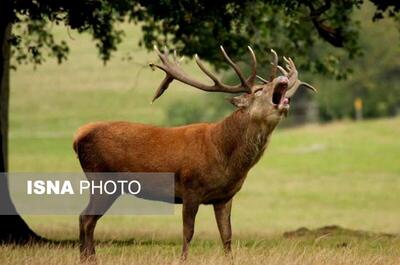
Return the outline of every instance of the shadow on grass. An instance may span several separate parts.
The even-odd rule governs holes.
[[[347,229],[335,225],[330,226],[325,226],[313,230],[303,227],[296,230],[283,233],[283,235],[278,237],[272,237],[261,240],[246,238],[241,238],[237,240],[241,246],[254,248],[255,247],[270,247],[295,241],[300,242],[304,246],[308,245],[313,246],[317,244],[328,247],[349,247],[353,244],[359,242],[385,242],[389,243],[394,240],[399,240],[400,236],[396,234],[382,233],[376,233],[367,231]],[[139,240],[132,238],[131,239],[117,240],[96,240],[97,245],[129,246],[134,245],[143,245],[148,246],[152,245],[163,246],[180,246],[181,242],[179,239],[163,240]],[[44,239],[31,245],[45,245],[48,247],[76,247],[79,245],[79,241],[70,239],[64,240],[58,240]],[[203,245],[214,245],[219,244],[219,240],[204,240],[198,239],[196,244]]]
[[[182,243],[177,240],[139,240],[131,238],[132,239],[114,240],[96,240],[96,245],[109,245],[120,246],[141,245],[155,245],[174,246],[178,246]],[[29,245],[45,245],[51,247],[75,247],[79,245],[79,240],[69,239],[63,239],[59,240],[53,239],[44,239],[34,242]]]

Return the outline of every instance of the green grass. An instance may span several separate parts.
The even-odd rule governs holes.
[[[400,258],[400,243],[398,238],[387,237],[379,234],[368,236],[340,230],[327,235],[308,233],[304,236],[287,239],[281,236],[283,232],[301,227],[315,228],[333,224],[352,229],[370,231],[378,233],[399,233],[400,175],[400,118],[353,123],[345,121],[324,125],[311,125],[295,129],[277,130],[266,154],[250,173],[241,192],[235,197],[233,211],[234,244],[238,263],[306,264],[395,264]],[[178,99],[186,100],[187,104],[203,98],[200,92],[176,83],[169,90],[162,98],[153,105],[148,103],[164,74],[141,67],[156,58],[136,46],[139,28],[127,28],[127,40],[110,63],[103,67],[95,52],[94,45],[88,36],[80,36],[73,32],[74,40],[69,40],[72,52],[68,62],[60,66],[50,61],[34,71],[31,66],[22,66],[12,74],[11,87],[10,170],[16,172],[72,172],[81,170],[71,146],[73,134],[78,127],[87,122],[98,120],[127,120],[161,125],[166,123],[165,107]],[[112,263],[162,264],[175,262],[179,256],[181,232],[180,206],[176,206],[175,216],[107,216],[100,220],[96,232],[96,238],[102,240],[98,248],[99,257],[105,264]],[[65,264],[77,262],[78,249],[70,245],[57,246],[35,246],[28,248],[0,247],[0,260],[2,264],[46,263],[51,264]],[[219,238],[211,207],[202,207],[197,218],[195,239],[192,250],[192,262],[198,264],[225,262],[219,246]],[[78,239],[77,216],[23,216],[32,228],[40,234],[53,239]],[[185,66],[188,72],[199,76],[199,70],[191,63]],[[121,60],[132,50],[131,46],[135,47],[131,53],[134,62]],[[65,29],[54,28],[58,36],[67,36]],[[113,244],[110,240],[120,241]]]

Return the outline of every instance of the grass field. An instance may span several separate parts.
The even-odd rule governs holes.
[[[400,239],[397,235],[400,231],[400,140],[400,118],[353,123],[345,121],[324,125],[311,125],[296,129],[278,130],[274,135],[270,147],[263,158],[251,172],[242,190],[235,198],[233,209],[234,253],[235,264],[400,264]],[[22,66],[12,74],[11,87],[10,169],[15,172],[80,172],[79,164],[71,148],[73,134],[78,127],[87,122],[98,120],[128,120],[162,125],[167,123],[164,108],[178,99],[187,100],[187,104],[203,98],[201,93],[176,83],[156,104],[149,104],[154,91],[163,77],[162,73],[142,67],[156,56],[145,52],[136,46],[138,28],[128,29],[127,39],[113,60],[104,67],[98,59],[89,37],[72,33],[74,39],[69,40],[72,50],[68,63],[58,66],[50,61],[34,71],[31,66]],[[179,259],[181,232],[180,206],[174,216],[107,216],[100,220],[96,231],[98,259],[101,264],[166,264],[177,263]],[[78,262],[78,249],[74,244],[78,234],[77,216],[23,216],[34,230],[45,237],[62,241],[59,245],[23,247],[0,246],[0,264],[69,264]],[[197,218],[196,232],[188,264],[220,264],[229,263],[222,253],[218,234],[211,207],[202,207]],[[283,232],[295,230],[307,226],[311,231],[304,230],[284,236]],[[198,70],[190,63],[184,67],[197,76]],[[337,228],[314,230],[327,225],[337,225],[351,230]],[[54,28],[57,34],[67,36],[66,29]],[[130,49],[133,61],[122,60]]]

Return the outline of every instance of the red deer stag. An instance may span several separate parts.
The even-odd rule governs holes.
[[[230,219],[233,196],[240,190],[249,170],[254,166],[263,154],[268,144],[272,132],[288,111],[290,98],[301,85],[314,90],[312,86],[300,81],[294,62],[289,58],[284,58],[287,64],[286,69],[278,65],[278,55],[273,51],[272,73],[269,82],[256,74],[256,58],[252,49],[248,47],[252,61],[252,71],[249,77],[245,78],[238,65],[234,63],[221,46],[222,54],[240,79],[240,83],[236,85],[228,85],[223,83],[205,67],[196,54],[195,60],[200,69],[213,81],[212,85],[205,84],[187,75],[181,68],[175,53],[171,61],[166,50],[163,54],[155,47],[162,64],[149,64],[164,71],[166,76],[158,89],[153,101],[163,94],[174,79],[201,90],[212,92],[244,93],[231,99],[231,103],[239,109],[221,121],[213,123],[199,123],[179,127],[165,128],[120,121],[91,123],[80,128],[75,137],[73,145],[84,172],[175,172],[175,203],[182,203],[183,235],[182,259],[187,257],[189,245],[194,232],[195,218],[200,204],[213,204],[217,224],[225,252],[231,252],[231,226]],[[80,216],[80,250],[82,259],[94,256],[95,251],[93,236],[96,223],[102,215],[91,215],[84,211]],[[99,203],[92,196],[86,209],[95,207]],[[263,84],[256,84],[256,78],[261,80]],[[278,69],[282,74],[276,77]],[[112,205],[110,201],[105,210]]]

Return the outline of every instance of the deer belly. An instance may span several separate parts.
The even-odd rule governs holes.
[[[216,203],[229,201],[237,192],[241,189],[243,182],[242,180],[239,181],[234,183],[232,182],[217,187],[211,188],[210,189],[205,191],[202,201],[203,204],[214,204]]]

